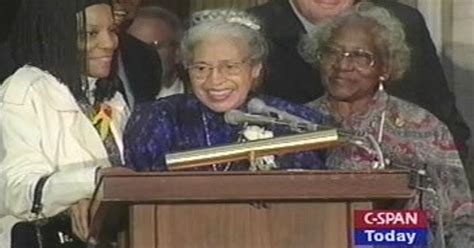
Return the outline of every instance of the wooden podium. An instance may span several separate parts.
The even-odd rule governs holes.
[[[382,208],[388,204],[392,206],[396,202],[402,203],[412,195],[413,190],[409,188],[409,176],[407,171],[382,171],[362,172],[330,171],[308,171],[298,172],[277,171],[261,173],[239,172],[217,173],[213,172],[121,173],[103,175],[91,207],[92,216],[92,235],[100,241],[118,237],[118,247],[143,248],[215,248],[251,247],[260,248],[322,247],[327,248],[352,247],[352,210],[358,209]]]

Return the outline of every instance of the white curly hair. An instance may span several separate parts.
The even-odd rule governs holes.
[[[347,26],[362,24],[373,37],[375,41],[377,49],[377,57],[380,58],[383,64],[389,67],[390,71],[390,79],[395,80],[400,79],[410,66],[410,61],[411,51],[406,42],[404,29],[402,23],[387,10],[384,8],[376,6],[372,3],[363,1],[358,3],[349,11],[331,20],[321,23],[313,30],[301,40],[298,49],[305,61],[319,67],[319,51],[330,43],[336,31]]]
[[[181,49],[182,55],[185,61],[192,60],[193,52],[197,45],[206,40],[217,35],[221,35],[235,39],[245,43],[249,50],[249,58],[255,63],[264,63],[268,54],[268,45],[261,30],[261,25],[258,19],[245,11],[232,9],[215,9],[213,10],[205,10],[194,13],[190,19],[190,27],[185,34],[181,43]]]

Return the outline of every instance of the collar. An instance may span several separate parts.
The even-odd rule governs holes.
[[[316,25],[315,25],[305,18],[294,4],[294,0],[288,0],[291,7],[296,16],[301,23],[302,23],[303,27],[307,33],[314,29]]]
[[[94,77],[87,76],[86,78],[87,84],[88,82],[89,89],[95,89],[96,87],[96,85],[98,78],[94,78]]]
[[[378,90],[373,96],[371,105],[368,107],[367,111],[355,113],[351,115],[350,119],[357,118],[361,118],[368,119],[373,114],[378,113],[382,113],[387,107],[389,99],[389,96],[386,91],[382,90]],[[333,116],[334,113],[331,112],[329,95],[326,92],[321,98],[315,101],[315,105],[320,106],[319,110],[324,113]]]
[[[84,84],[82,91],[83,90],[85,93],[86,97],[90,104],[94,104],[95,100],[95,98],[94,93],[97,86],[97,78],[90,77],[86,77],[87,88]]]
[[[156,98],[157,99],[166,97],[172,95],[176,94],[180,94],[185,93],[184,88],[184,84],[182,80],[178,78],[168,87],[163,86]]]

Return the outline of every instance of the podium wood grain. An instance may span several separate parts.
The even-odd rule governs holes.
[[[112,220],[127,219],[126,226],[128,241],[123,242],[119,247],[140,248],[235,248],[293,248],[318,247],[343,248],[352,247],[352,210],[357,209],[371,209],[373,203],[403,201],[409,198],[414,191],[408,187],[408,173],[400,171],[356,172],[317,172],[221,173],[137,173],[114,175],[106,175],[97,191],[92,207],[92,232],[98,239],[106,233],[121,231]]]

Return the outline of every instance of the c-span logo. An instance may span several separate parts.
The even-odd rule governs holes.
[[[423,246],[427,245],[427,238],[428,226],[427,215],[425,211],[403,210],[380,210],[360,211],[356,210],[354,218],[355,230],[354,237],[355,245],[392,245]]]

